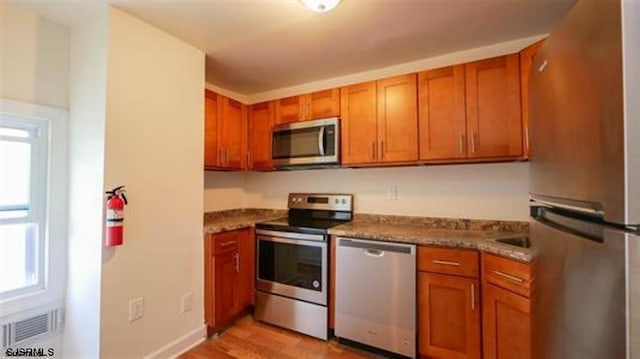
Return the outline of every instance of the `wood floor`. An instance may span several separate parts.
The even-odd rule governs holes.
[[[316,358],[338,358],[345,359],[368,358],[384,358],[380,356],[371,354],[364,351],[339,344],[335,339],[326,342],[287,330],[257,322],[249,315],[237,321],[234,325],[223,332],[218,337],[207,340],[179,357],[181,359],[224,358],[245,358],[249,359],[276,358],[293,358],[297,359]]]

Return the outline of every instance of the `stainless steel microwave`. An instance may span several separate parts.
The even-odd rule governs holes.
[[[278,168],[287,168],[291,169],[335,166],[339,165],[339,127],[339,119],[336,117],[316,120],[299,122],[288,124],[278,125],[274,127],[272,135],[272,158],[274,166]]]

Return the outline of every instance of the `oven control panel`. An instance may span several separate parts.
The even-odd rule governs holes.
[[[288,208],[303,209],[315,209],[339,211],[353,211],[353,194],[318,194],[290,193],[288,200]]]

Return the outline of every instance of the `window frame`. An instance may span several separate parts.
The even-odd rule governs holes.
[[[64,299],[67,267],[68,187],[68,112],[61,109],[18,101],[0,98],[0,123],[16,128],[22,129],[29,126],[38,132],[37,149],[32,146],[32,160],[37,155],[37,161],[32,161],[32,170],[35,166],[40,169],[34,173],[38,178],[32,181],[31,195],[41,200],[29,202],[33,207],[27,217],[0,220],[0,224],[19,223],[34,223],[26,220],[38,220],[37,232],[38,257],[38,284],[4,292],[0,296],[0,317],[14,314],[18,312],[41,307]]]
[[[29,200],[29,208],[26,217],[0,219],[0,225],[27,224],[32,224],[36,226],[35,261],[37,280],[34,284],[0,293],[0,303],[18,297],[19,297],[47,289],[47,263],[46,259],[47,243],[47,218],[46,214],[47,202],[47,185],[49,168],[48,164],[49,140],[49,123],[45,120],[29,116],[0,112],[0,126],[29,132],[31,136],[22,138],[0,135],[0,140],[27,143],[31,144]]]

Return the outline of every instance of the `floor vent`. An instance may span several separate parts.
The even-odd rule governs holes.
[[[15,347],[35,339],[41,339],[54,334],[60,330],[62,326],[62,312],[61,308],[55,308],[44,312],[42,311],[28,311],[23,315],[13,316],[12,320],[4,321],[0,322],[0,335],[2,348]]]

